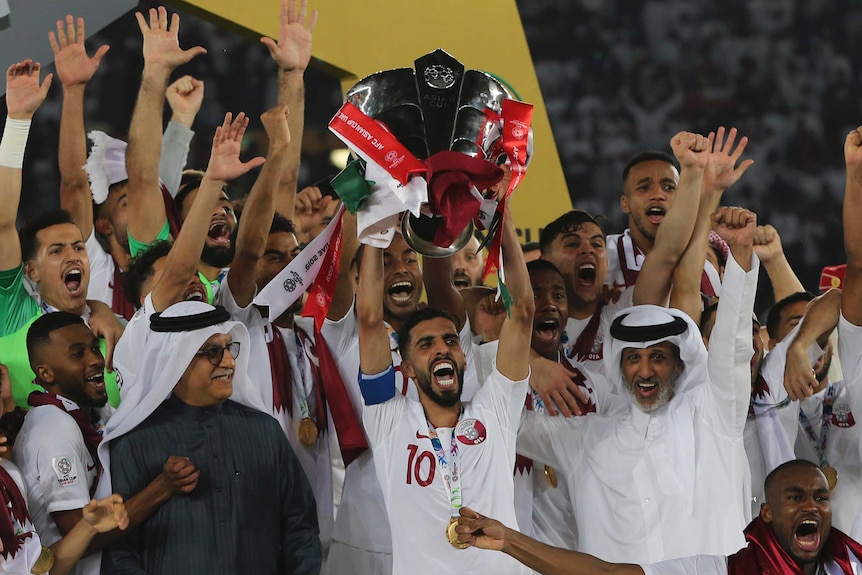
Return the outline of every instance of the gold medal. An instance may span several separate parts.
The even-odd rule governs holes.
[[[837,483],[838,479],[838,474],[836,469],[828,464],[821,468],[821,469],[827,480],[830,491],[834,489]]]
[[[547,481],[551,488],[557,488],[558,484],[558,480],[556,472],[554,468],[545,464],[544,469],[544,474]]]
[[[458,519],[452,516],[447,527],[447,539],[450,544],[456,548],[461,549],[466,549],[470,544],[460,542],[458,539],[458,535],[455,529],[458,523]]]
[[[31,573],[36,574],[41,574],[48,573],[54,564],[54,555],[51,549],[43,545],[39,557],[31,569]]]
[[[318,428],[314,421],[310,417],[306,417],[301,420],[298,433],[300,441],[303,445],[308,447],[314,445],[318,438]]]

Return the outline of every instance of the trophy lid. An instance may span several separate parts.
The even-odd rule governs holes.
[[[489,74],[478,70],[466,70],[463,64],[442,49],[438,49],[415,60],[415,69],[401,68],[377,72],[362,79],[347,91],[347,100],[368,116],[385,124],[386,128],[419,159],[424,159],[439,151],[451,150],[488,159],[494,143],[490,138],[493,119],[486,117],[485,109],[500,114],[503,100],[510,96],[505,87]]]

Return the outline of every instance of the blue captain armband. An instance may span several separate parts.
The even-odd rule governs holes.
[[[383,403],[393,398],[396,392],[395,387],[395,369],[391,364],[385,371],[372,375],[364,374],[360,369],[359,376],[359,387],[366,405],[374,405]]]

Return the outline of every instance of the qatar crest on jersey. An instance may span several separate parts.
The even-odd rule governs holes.
[[[487,437],[487,432],[485,426],[480,420],[473,418],[469,418],[459,422],[455,430],[455,435],[458,441],[466,445],[478,445],[484,442]]]

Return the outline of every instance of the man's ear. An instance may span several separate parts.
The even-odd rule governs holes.
[[[40,275],[37,267],[31,260],[24,263],[23,268],[24,274],[32,281],[38,283],[40,280]]]
[[[39,380],[45,383],[50,384],[55,381],[55,376],[52,369],[46,365],[37,365],[34,370]]]
[[[416,374],[414,369],[410,361],[402,359],[401,368],[402,373],[409,378],[415,378]]]
[[[94,222],[94,226],[97,231],[101,234],[106,237],[113,235],[114,231],[111,222],[106,218],[97,218]]]
[[[768,524],[772,522],[773,520],[772,512],[771,507],[768,503],[762,503],[760,510],[760,517],[764,522]]]
[[[629,204],[628,199],[626,195],[622,195],[620,198],[620,206],[623,213],[629,214],[630,212]]]

